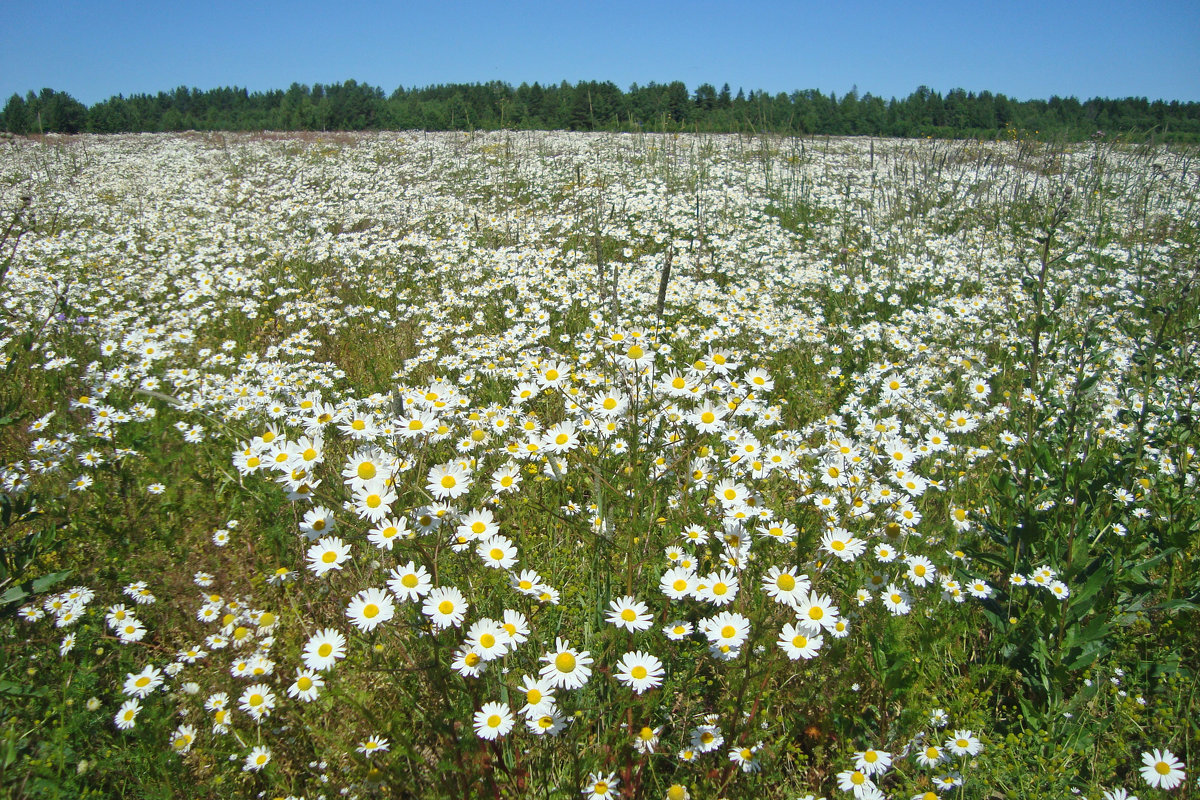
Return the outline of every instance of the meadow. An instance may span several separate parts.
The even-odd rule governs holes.
[[[817,798],[1146,798],[1199,796],[1200,410],[1200,153],[1194,147],[1033,142],[1016,131],[1004,142],[491,131],[487,133],[195,134],[16,138],[0,148],[0,784],[9,797]]]

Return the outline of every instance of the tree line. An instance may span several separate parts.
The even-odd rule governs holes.
[[[329,85],[293,83],[288,89],[253,92],[235,86],[205,90],[183,87],[155,94],[118,95],[88,107],[66,93],[48,88],[10,97],[0,115],[0,127],[14,134],[61,133],[104,133],[206,130],[491,130],[495,129],[735,132],[993,139],[1011,133],[1048,139],[1082,140],[1102,133],[1140,140],[1200,142],[1200,103],[1126,98],[1019,100],[1000,94],[953,89],[943,95],[923,85],[903,99],[887,99],[853,89],[840,97],[813,89],[775,94],[702,84],[690,92],[683,82],[636,84],[624,91],[611,82],[510,85],[500,81],[396,89],[389,96],[380,88],[350,80]]]

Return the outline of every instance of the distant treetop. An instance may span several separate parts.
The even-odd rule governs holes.
[[[330,85],[293,83],[287,90],[252,92],[234,86],[205,90],[184,87],[156,94],[118,95],[87,107],[67,94],[49,88],[10,97],[0,115],[0,127],[14,134],[144,132],[194,130],[491,130],[495,129],[734,132],[765,132],[812,135],[856,135],[993,139],[1018,132],[1023,137],[1081,140],[1100,135],[1179,142],[1200,142],[1200,103],[1126,98],[1015,100],[1000,94],[953,89],[943,95],[923,85],[902,100],[851,91],[840,97],[813,89],[773,94],[704,83],[690,92],[683,82],[634,84],[625,92],[611,82],[510,85],[502,82],[438,85],[385,92],[379,88],[351,80]]]

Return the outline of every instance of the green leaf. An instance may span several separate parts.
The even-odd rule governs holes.
[[[11,588],[0,596],[0,606],[5,606],[17,603],[29,596],[44,592],[67,578],[74,570],[68,569],[27,581]]]

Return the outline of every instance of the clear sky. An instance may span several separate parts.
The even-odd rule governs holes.
[[[233,85],[259,90],[354,79],[391,91],[399,86],[499,80],[511,83],[610,80],[625,90],[633,83],[685,81],[690,91],[703,82],[775,92],[814,88],[842,95],[856,85],[860,93],[904,97],[923,84],[942,93],[954,87],[1003,93],[1017,99],[1101,96],[1200,101],[1200,0],[1117,1],[861,0],[707,2],[607,0],[603,2],[492,0],[405,1],[211,0],[202,3],[179,0],[47,0],[6,3],[0,31],[0,98],[44,87],[65,91],[88,105],[113,95],[168,91],[180,85],[205,89]]]

